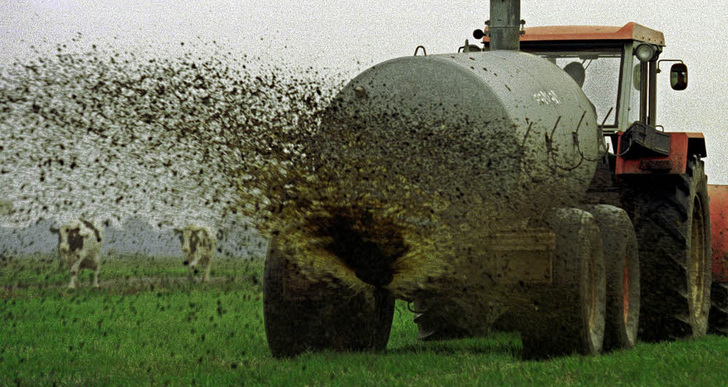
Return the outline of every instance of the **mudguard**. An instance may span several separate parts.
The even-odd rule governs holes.
[[[617,155],[615,170],[615,175],[634,174],[685,174],[687,163],[692,155],[703,157],[707,156],[704,137],[702,133],[684,132],[671,132],[670,135],[669,155],[665,156],[650,156],[633,158],[629,158],[625,155]],[[623,149],[622,138],[625,132],[619,132],[619,137],[618,144],[616,149]]]
[[[708,190],[710,201],[710,213],[712,232],[712,239],[713,261],[712,265],[713,281],[725,283],[728,282],[728,185],[709,185]]]

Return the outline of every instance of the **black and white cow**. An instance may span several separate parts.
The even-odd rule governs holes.
[[[71,279],[68,288],[74,288],[77,286],[79,269],[89,269],[95,271],[94,275],[93,286],[98,288],[99,284],[98,278],[101,265],[100,258],[103,239],[102,230],[89,221],[77,219],[69,222],[58,229],[51,228],[51,232],[55,233],[59,235],[59,253],[61,258],[69,266],[71,274]]]
[[[189,225],[182,229],[175,229],[175,234],[179,236],[182,252],[184,256],[183,264],[188,267],[192,276],[197,275],[200,271],[204,271],[200,282],[208,281],[210,276],[211,264],[216,248],[216,238],[213,232],[205,226]]]

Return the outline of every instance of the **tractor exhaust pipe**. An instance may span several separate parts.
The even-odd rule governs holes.
[[[490,50],[520,50],[520,0],[490,0],[490,19],[488,27],[488,31],[490,36]]]

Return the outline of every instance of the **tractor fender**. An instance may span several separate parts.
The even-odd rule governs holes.
[[[705,157],[707,155],[704,137],[702,133],[688,132],[672,132],[670,135],[670,147],[668,156],[659,156],[632,158],[623,157],[618,154],[616,158],[615,171],[615,175],[640,174],[685,174],[688,162],[692,156]],[[619,137],[617,149],[622,149],[621,144],[622,136],[625,132],[618,132]]]
[[[708,190],[710,201],[710,213],[712,232],[712,248],[713,252],[712,259],[712,273],[714,282],[728,283],[728,185],[709,185]]]

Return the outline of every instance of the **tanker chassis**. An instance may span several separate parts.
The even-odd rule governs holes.
[[[327,291],[327,283],[317,283],[300,275],[300,260],[285,229],[272,237],[264,274],[264,318],[269,347],[274,357],[293,356],[308,350],[383,350],[387,345],[396,296],[411,302],[421,340],[432,340],[483,334],[492,324],[498,329],[520,331],[524,358],[541,358],[574,353],[589,354],[633,347],[637,340],[656,341],[728,332],[728,187],[708,185],[704,170],[705,142],[702,133],[665,131],[657,121],[657,81],[662,63],[671,62],[669,81],[673,90],[684,90],[688,84],[688,69],[680,60],[659,59],[666,42],[662,33],[632,22],[621,27],[561,26],[525,28],[520,18],[520,1],[490,0],[491,16],[484,30],[473,33],[483,46],[466,44],[455,54],[414,56],[389,60],[361,73],[341,90],[328,114],[328,122],[378,147],[335,144],[339,148],[356,149],[356,157],[377,160],[394,170],[435,160],[436,167],[420,167],[426,181],[477,192],[479,202],[451,199],[443,222],[458,230],[472,230],[475,223],[487,233],[456,235],[453,240],[468,244],[478,238],[483,254],[478,264],[485,274],[481,288],[510,301],[493,319],[468,318],[481,298],[453,297],[450,292],[393,292],[397,258],[407,253],[394,227],[374,232],[354,209],[322,231],[333,241],[321,247],[339,259],[369,287],[368,292]],[[421,146],[405,161],[397,161],[397,138],[413,133],[437,133],[438,128],[453,128],[468,145],[457,143],[462,159],[439,158],[450,150],[449,145]],[[458,179],[459,163],[470,165],[465,179]]]

